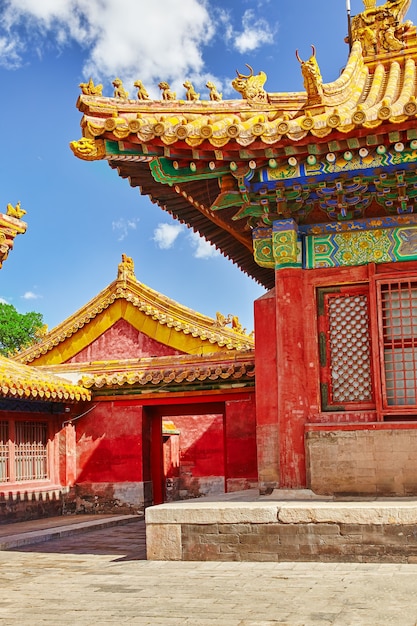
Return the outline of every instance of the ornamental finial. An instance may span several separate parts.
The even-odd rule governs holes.
[[[366,10],[368,10],[376,7],[376,0],[363,0],[364,5]]]
[[[132,258],[127,256],[126,254],[122,254],[122,260],[118,267],[118,275],[116,279],[126,281],[127,278],[131,279],[136,280],[134,269],[134,262]]]
[[[21,204],[20,201],[14,206],[10,203],[7,204],[6,213],[8,216],[20,219],[26,214],[25,210],[21,208]]]

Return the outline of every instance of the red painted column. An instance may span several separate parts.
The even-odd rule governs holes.
[[[309,415],[308,388],[308,377],[314,374],[314,370],[310,372],[306,357],[308,353],[305,346],[315,337],[314,326],[314,318],[311,314],[314,303],[314,291],[306,292],[306,270],[295,268],[287,268],[276,271],[276,324],[277,386],[278,434],[280,481],[280,488],[302,488],[306,486],[306,463],[304,439],[304,429]]]
[[[255,328],[256,414],[258,481],[260,492],[264,494],[280,485],[279,431],[278,418],[278,387],[277,364],[277,345],[276,304],[275,291],[274,289],[254,302]]]
[[[165,498],[165,491],[163,465],[163,453],[162,430],[162,419],[158,416],[153,416],[151,423],[151,468],[153,492],[153,504],[160,504],[164,502]]]
[[[314,288],[307,279],[307,271],[297,268],[287,268],[276,271],[276,285],[274,289],[255,302],[256,374],[256,400],[258,475],[260,492],[264,494],[275,488],[304,488],[306,484],[306,464],[304,438],[304,429],[309,415],[311,399],[310,378],[316,374],[311,357],[311,344],[316,345]]]

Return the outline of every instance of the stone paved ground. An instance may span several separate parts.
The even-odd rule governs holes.
[[[415,626],[417,622],[417,565],[385,564],[268,563],[174,562],[153,562],[144,560],[144,522],[135,522],[126,525],[89,532],[18,549],[0,552],[0,625],[7,626],[48,624],[83,625],[132,624],[142,626],[320,626],[332,625],[339,626]]]

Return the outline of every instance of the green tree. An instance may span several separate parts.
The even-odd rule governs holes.
[[[42,314],[34,312],[29,312],[25,314],[20,314],[12,304],[0,303],[0,354],[8,357],[21,349],[41,340],[41,330],[44,326],[43,318]]]

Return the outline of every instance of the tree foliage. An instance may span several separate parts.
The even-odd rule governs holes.
[[[0,355],[9,356],[15,353],[21,349],[39,341],[41,336],[41,330],[44,326],[43,318],[42,314],[34,312],[29,312],[25,314],[20,314],[12,304],[0,303]]]

